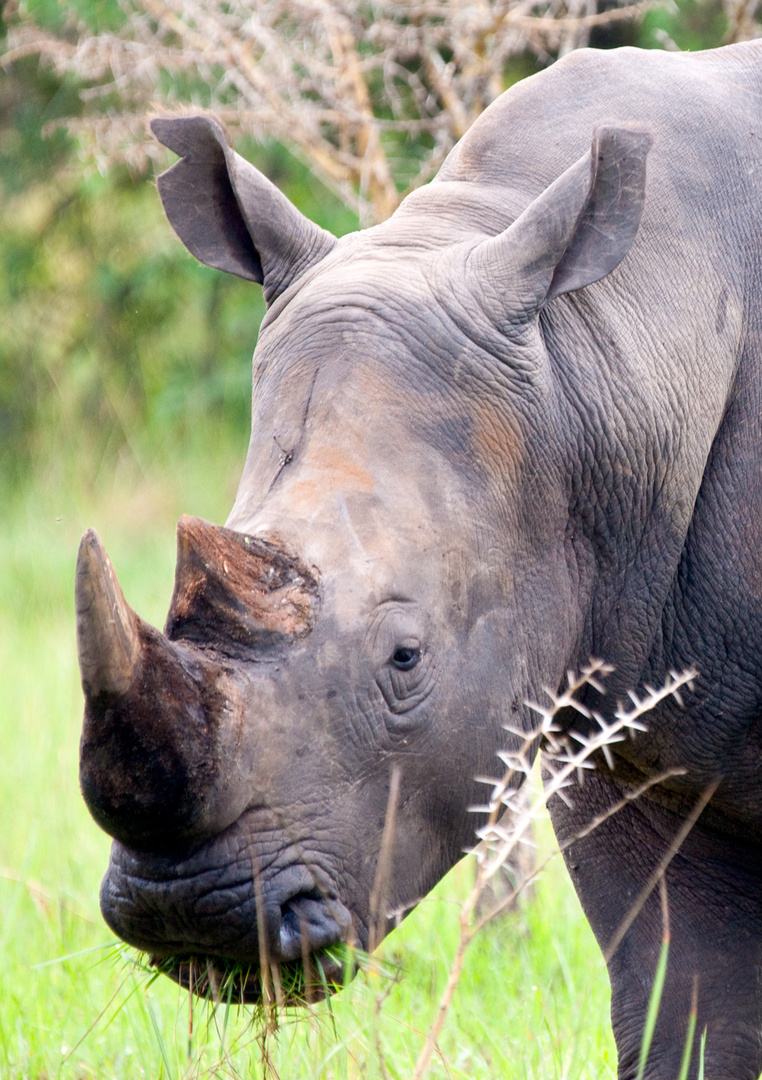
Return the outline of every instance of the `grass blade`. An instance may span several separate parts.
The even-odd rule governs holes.
[[[334,1038],[337,1042],[339,1039],[334,1012],[331,999],[331,994],[320,958],[317,954],[314,961],[323,990],[327,1009],[333,1030]]]
[[[663,875],[659,881],[660,896],[662,912],[662,924],[663,928],[662,943],[651,993],[641,1045],[640,1056],[636,1080],[643,1080],[644,1074],[658,1015],[666,973],[670,939],[669,912],[666,883]]]
[[[172,1072],[165,1049],[164,1043],[155,1014],[150,998],[146,995],[145,999],[148,1011],[154,1030],[156,1036],[168,1079],[172,1080]]]
[[[666,972],[669,947],[669,940],[665,939],[662,944],[653,985],[650,997],[645,1027],[641,1044],[640,1056],[636,1080],[643,1080],[647,1060],[658,1015]]]
[[[702,1034],[700,1047],[698,1076],[696,1080],[704,1080],[705,1072],[705,1048],[707,1032],[705,1028]]]
[[[645,1021],[645,1027],[643,1031],[643,1039],[640,1045],[640,1060],[638,1064],[638,1073],[637,1080],[642,1080],[645,1073],[645,1064],[648,1060],[659,1008],[662,1002],[662,991],[664,987],[664,979],[667,972],[667,957],[669,953],[669,940],[662,942],[662,948],[658,955],[658,961],[649,1003],[649,1011]]]
[[[114,940],[85,948],[48,960],[36,964],[30,965],[29,970],[36,971],[49,967],[65,963],[71,960],[97,951],[101,951],[110,948],[116,952],[120,942],[114,938]]]
[[[697,1001],[698,979],[696,975],[694,977],[692,997],[685,1043],[680,1069],[678,1076],[678,1080],[687,1080],[688,1072],[692,1054],[697,1018]]]

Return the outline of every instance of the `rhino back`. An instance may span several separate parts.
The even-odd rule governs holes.
[[[512,187],[518,184],[534,196],[589,146],[591,128],[602,123],[643,123],[656,137],[648,168],[654,180],[667,178],[685,198],[701,192],[707,180],[724,179],[729,190],[753,181],[760,167],[759,139],[762,98],[762,43],[750,42],[704,53],[680,54],[624,48],[610,51],[584,50],[573,52],[552,67],[515,85],[487,110],[448,157],[435,182],[456,181]]]

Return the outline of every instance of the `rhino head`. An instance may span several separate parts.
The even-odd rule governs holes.
[[[475,777],[495,773],[495,753],[519,739],[503,730],[532,724],[523,703],[558,682],[583,640],[586,584],[568,558],[568,445],[540,331],[539,314],[550,299],[598,280],[617,266],[635,237],[641,213],[648,137],[634,130],[598,129],[588,152],[534,199],[519,187],[475,193],[470,185],[442,180],[408,198],[388,224],[337,240],[308,221],[260,174],[233,151],[213,118],[154,120],[153,131],[181,160],[158,180],[166,213],[180,237],[199,260],[263,284],[268,307],[255,354],[252,437],[238,496],[225,529],[189,517],[179,521],[176,584],[163,634],[145,623],[127,605],[104,550],[92,530],[82,540],[77,571],[78,644],[86,706],[81,748],[81,787],[94,819],[115,839],[100,898],[104,918],[117,934],[196,989],[212,987],[235,967],[237,997],[258,999],[266,969],[323,967],[322,985],[341,979],[340,965],[330,949],[342,941],[370,949],[471,846],[478,820],[467,808],[484,797]]]

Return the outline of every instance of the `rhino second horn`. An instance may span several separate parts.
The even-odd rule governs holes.
[[[102,695],[121,697],[127,693],[134,679],[140,658],[140,643],[138,631],[138,618],[127,603],[106,552],[95,530],[90,529],[82,536],[76,568],[75,600],[78,652],[82,684],[86,697],[91,700]]]
[[[305,635],[313,626],[318,593],[318,583],[314,573],[295,557],[269,541],[215,525],[198,518],[185,516],[177,524],[177,559],[175,587],[165,628],[169,640],[183,640],[203,645],[223,643],[226,648],[257,649]]]

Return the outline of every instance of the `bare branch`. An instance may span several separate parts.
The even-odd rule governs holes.
[[[587,43],[591,27],[639,17],[653,2],[628,3],[599,12],[597,0],[410,0],[377,0],[366,6],[339,0],[262,0],[254,6],[242,0],[123,0],[124,22],[116,32],[93,33],[73,15],[57,33],[35,22],[27,3],[20,1],[8,15],[8,47],[0,59],[3,69],[31,54],[82,80],[83,113],[69,127],[91,145],[101,168],[118,159],[140,168],[156,154],[145,134],[144,117],[157,109],[211,109],[223,117],[233,135],[273,138],[289,146],[367,224],[388,218],[406,192],[426,182],[477,116],[504,89],[507,63],[528,50],[542,63]],[[747,31],[759,0],[725,0],[733,40]]]

